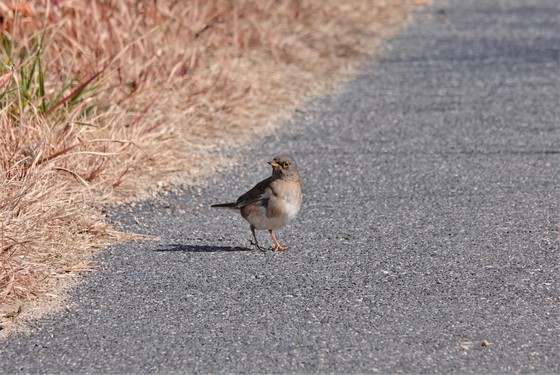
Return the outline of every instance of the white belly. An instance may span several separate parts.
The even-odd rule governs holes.
[[[244,218],[258,230],[276,230],[283,227],[297,216],[301,206],[301,190],[296,190],[291,193],[299,196],[291,195],[273,195],[269,190],[264,194],[264,198],[269,198],[267,207],[261,206],[253,207],[253,209],[247,211]]]

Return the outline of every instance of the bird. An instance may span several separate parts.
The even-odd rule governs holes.
[[[301,181],[298,167],[294,159],[286,153],[279,153],[268,163],[272,168],[271,176],[258,183],[251,189],[242,195],[234,202],[210,205],[214,208],[226,208],[239,211],[242,217],[249,223],[254,241],[253,245],[262,251],[266,250],[258,244],[255,230],[268,230],[274,244],[273,251],[285,251],[289,248],[280,244],[274,232],[283,227],[296,217],[300,210],[302,202]]]

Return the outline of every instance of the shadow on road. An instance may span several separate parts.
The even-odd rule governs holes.
[[[169,244],[162,248],[155,249],[154,251],[161,252],[232,252],[249,251],[253,251],[249,248],[240,247],[222,246],[193,245],[181,244]]]

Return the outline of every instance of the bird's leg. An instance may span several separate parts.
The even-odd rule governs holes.
[[[273,251],[284,251],[288,249],[288,247],[281,246],[274,233],[272,230],[269,230],[270,235],[275,245],[275,246],[273,249]]]
[[[251,245],[252,245],[256,246],[259,250],[264,251],[265,251],[265,249],[261,247],[258,243],[258,242],[255,231],[255,227],[251,225],[251,230],[254,240],[254,242],[251,241]]]

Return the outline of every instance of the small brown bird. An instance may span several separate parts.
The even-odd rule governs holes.
[[[247,192],[238,198],[236,202],[212,205],[211,207],[239,210],[243,218],[249,222],[255,245],[259,250],[264,250],[258,243],[255,230],[268,230],[274,243],[274,251],[285,251],[288,247],[281,246],[273,231],[283,227],[297,215],[301,207],[302,200],[300,176],[297,165],[292,157],[284,153],[275,156],[272,161],[267,162],[272,166],[272,176],[260,182]]]

